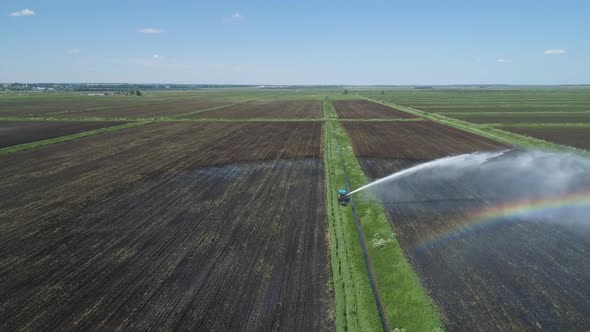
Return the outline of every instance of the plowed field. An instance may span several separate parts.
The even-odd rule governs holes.
[[[124,122],[44,122],[22,121],[2,121],[0,124],[0,148],[20,144],[64,136],[92,130],[124,124]]]
[[[590,324],[590,294],[587,286],[590,282],[590,263],[586,257],[590,242],[590,234],[554,223],[547,223],[507,220],[499,226],[486,228],[474,233],[454,237],[444,243],[430,244],[429,239],[468,224],[473,212],[492,205],[497,198],[492,193],[471,186],[467,174],[462,181],[439,180],[425,181],[417,176],[398,183],[397,189],[380,193],[398,239],[438,308],[448,330],[528,330],[537,328],[547,330],[585,330]],[[473,151],[499,149],[501,145],[449,129],[418,123],[344,123],[353,142],[355,150],[366,173],[373,179],[380,178],[418,163],[447,155]]]
[[[276,101],[264,100],[257,100],[238,104],[223,108],[195,114],[192,118],[208,118],[231,119],[266,118],[282,118],[286,119],[299,118],[304,118],[317,119],[323,117],[323,105],[321,100],[280,100]]]
[[[339,118],[348,119],[357,119],[388,118],[413,118],[416,117],[408,113],[396,110],[387,106],[376,103],[366,100],[337,100],[332,103],[339,117]]]
[[[71,112],[80,111],[86,109],[113,107],[122,107],[149,103],[154,101],[140,97],[110,96],[86,96],[76,95],[65,97],[54,97],[48,94],[48,97],[12,98],[6,98],[0,99],[0,116],[34,116],[41,117],[52,113]]]
[[[590,149],[590,127],[503,127],[500,129],[507,131],[544,140],[559,144],[567,145],[584,149]]]
[[[154,103],[146,105],[136,105],[130,106],[109,108],[107,107],[91,110],[72,112],[57,115],[54,117],[63,118],[70,118],[74,119],[85,118],[148,118],[173,116],[226,105],[231,104],[228,102],[211,101],[200,99],[188,99],[190,100],[174,101],[159,103]]]
[[[0,330],[134,329],[231,330],[320,330],[333,328],[329,312],[332,300],[328,287],[330,276],[326,242],[323,163],[321,159],[321,124],[317,123],[157,123],[2,156],[1,174],[12,174],[0,181]]]
[[[419,161],[433,159],[453,154],[469,153],[479,149],[488,150],[495,150],[500,146],[497,142],[469,133],[433,122],[425,121],[418,122],[346,122],[342,124],[351,137],[355,152],[358,157],[381,158],[395,158],[415,160]]]

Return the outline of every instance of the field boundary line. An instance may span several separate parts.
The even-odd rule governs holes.
[[[335,331],[379,331],[381,325],[374,296],[371,289],[366,266],[358,239],[356,227],[351,210],[341,208],[337,199],[336,189],[344,187],[342,169],[339,165],[338,158],[335,147],[335,136],[334,127],[337,123],[335,119],[335,113],[330,111],[330,103],[325,99],[324,106],[324,113],[327,120],[324,125],[324,138],[323,157],[325,165],[327,208],[330,250],[330,262],[332,269],[332,281],[335,301],[334,312],[336,327]]]
[[[363,254],[370,284],[375,300],[375,304],[376,304],[383,331],[389,332],[390,331],[385,313],[383,302],[376,283],[374,269],[367,248],[365,236],[361,226],[354,200],[351,196],[350,199],[350,204],[353,214],[359,240]],[[345,164],[341,154],[338,138],[335,136],[336,150],[340,160],[342,169],[344,173],[344,177],[347,192],[350,192],[351,188],[350,187]]]
[[[60,143],[70,141],[77,139],[100,134],[108,132],[120,130],[133,127],[141,126],[149,122],[134,122],[126,124],[121,125],[103,128],[98,129],[70,135],[49,139],[31,142],[7,147],[0,149],[0,156],[20,151],[28,150],[48,145]]]

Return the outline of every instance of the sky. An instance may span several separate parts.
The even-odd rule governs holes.
[[[444,84],[589,84],[590,78],[590,1],[504,0],[488,1],[430,0],[398,1],[314,1],[310,0],[288,1],[176,1],[128,0],[124,1],[34,0],[25,1],[3,0],[0,4],[0,82],[99,82],[132,83],[243,84],[429,85]]]

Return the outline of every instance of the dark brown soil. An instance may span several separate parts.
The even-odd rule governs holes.
[[[211,101],[200,99],[191,99],[187,100],[162,102],[155,102],[150,104],[119,107],[103,107],[96,109],[77,112],[72,112],[56,115],[53,117],[62,118],[72,118],[72,119],[87,118],[153,118],[173,116],[226,105],[231,104],[228,102]]]
[[[48,96],[47,98],[31,97],[24,99],[4,99],[0,100],[0,116],[33,116],[39,117],[48,116],[53,113],[73,112],[90,109],[110,107],[114,108],[135,105],[143,105],[156,102],[155,101],[139,97],[117,96],[82,96],[78,95],[66,97],[57,96],[52,98]]]
[[[402,111],[396,110],[387,106],[366,100],[338,100],[333,102],[333,105],[339,118],[348,119],[361,119],[384,118],[416,118],[413,115]]]
[[[195,114],[191,118],[208,118],[231,119],[265,118],[292,119],[318,119],[323,117],[323,105],[321,100],[283,100],[275,101],[257,100],[238,104],[223,108],[218,109]]]
[[[537,128],[529,127],[504,127],[500,129],[507,131],[544,140],[559,144],[567,145],[583,149],[590,149],[590,127],[535,127]]]
[[[11,176],[0,178],[0,330],[89,330],[159,329],[168,330],[329,330],[334,327],[329,314],[333,300],[328,288],[330,278],[326,236],[325,196],[320,123],[158,123],[99,135],[3,156],[0,171]]]
[[[102,128],[124,124],[124,122],[44,122],[22,121],[0,121],[0,148],[15,145],[64,136]]]
[[[450,155],[474,152],[480,150],[496,150],[505,146],[496,142],[470,133],[429,121],[417,121],[415,122],[344,122],[343,126],[351,138],[356,155],[360,157],[383,158],[393,158],[411,160],[423,160],[434,159]]]

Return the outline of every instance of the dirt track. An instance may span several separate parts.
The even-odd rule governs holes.
[[[124,122],[44,122],[22,121],[2,121],[0,124],[0,148],[15,145],[64,136],[92,130],[124,124]]]
[[[397,118],[416,118],[413,115],[376,103],[366,100],[338,100],[333,102],[333,105],[339,118],[348,119]]]
[[[161,123],[138,127],[4,156],[1,171],[12,176],[0,180],[0,282],[0,329],[143,329],[154,328],[200,330],[271,329],[304,330],[331,329],[330,311],[332,297],[327,288],[330,278],[326,242],[323,167],[321,156],[321,123]]]
[[[470,213],[493,204],[497,198],[491,193],[475,189],[467,178],[460,182],[440,180],[430,182],[411,177],[397,184],[396,191],[383,191],[380,195],[390,216],[396,235],[442,315],[447,330],[585,330],[590,324],[590,296],[586,285],[590,284],[590,263],[585,257],[590,244],[590,234],[555,223],[519,222],[514,221],[451,240],[438,245],[423,246],[425,240],[449,230],[460,228],[463,223],[468,222]],[[415,126],[423,123],[388,123],[378,126],[368,123],[344,124],[351,136],[365,172],[374,180],[421,162],[440,157],[445,154],[454,154],[491,149],[493,145],[463,136],[457,136],[454,130],[436,130],[431,133],[416,131],[416,136],[407,136],[400,127],[406,125]],[[372,141],[380,147],[368,150],[364,145]],[[415,143],[413,150],[407,148]]]

